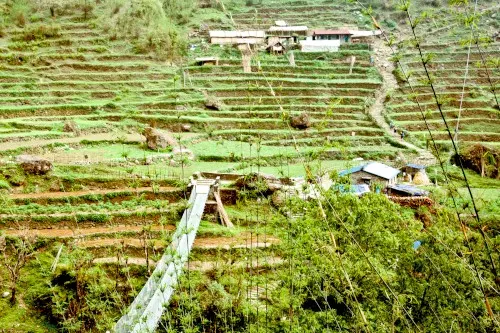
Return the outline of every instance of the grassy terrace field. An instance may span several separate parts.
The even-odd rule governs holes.
[[[243,29],[267,29],[274,24],[275,20],[284,20],[290,25],[305,25],[311,28],[317,28],[340,27],[338,25],[366,27],[371,26],[371,21],[361,14],[360,8],[354,4],[346,1],[337,2],[327,1],[320,2],[311,0],[301,1],[287,1],[285,5],[282,1],[270,0],[254,1],[250,9],[243,1],[231,1],[228,7],[232,14],[232,18],[236,26]]]
[[[493,3],[482,3],[478,9],[482,15],[476,23],[474,30],[483,40],[477,47],[474,43],[468,53],[470,29],[462,27],[459,15],[466,9],[460,8],[454,9],[430,10],[428,16],[421,20],[415,31],[419,39],[426,38],[420,45],[425,58],[430,57],[427,67],[446,118],[454,135],[458,122],[458,140],[464,144],[475,142],[497,145],[500,140],[500,111],[494,97],[493,90],[496,91],[497,99],[500,80],[500,70],[498,66],[498,49],[500,45],[497,41],[491,39],[500,22],[499,18],[494,14],[498,9],[498,5]],[[386,101],[386,117],[398,127],[407,130],[415,143],[424,147],[429,137],[417,101],[420,105],[435,139],[445,149],[449,149],[451,145],[438,109],[417,49],[412,46],[411,37],[405,37],[399,48],[401,60],[406,72],[411,74],[410,81],[413,88],[413,92],[402,75],[396,74],[401,83],[398,89],[388,94]],[[410,33],[409,27],[405,25],[406,34]],[[394,15],[404,17],[404,13],[395,13]],[[411,7],[415,13],[419,10],[415,7]],[[488,43],[484,43],[488,38],[490,39]]]
[[[148,236],[158,247],[166,244],[160,241],[173,228],[183,207],[184,183],[177,183],[197,171],[247,172],[260,170],[282,176],[304,176],[304,161],[311,161],[313,170],[343,169],[353,157],[393,159],[400,152],[413,153],[394,144],[374,123],[367,112],[381,83],[381,77],[370,63],[371,51],[363,47],[332,54],[295,54],[296,67],[291,67],[286,56],[274,57],[258,51],[252,61],[252,73],[243,73],[240,52],[215,46],[202,52],[196,37],[191,42],[197,46],[183,66],[174,66],[152,55],[138,54],[131,44],[104,34],[93,16],[86,21],[71,9],[54,18],[44,17],[37,23],[27,23],[25,27],[10,25],[3,32],[0,44],[0,156],[5,163],[0,176],[0,186],[14,193],[0,213],[1,227],[12,237],[29,231],[51,242],[58,239],[68,242],[75,240],[100,258],[114,257],[115,246],[123,241],[133,244],[128,254],[138,258],[144,258],[143,245],[128,240]],[[150,151],[145,147],[142,129],[149,125],[170,131],[177,140],[194,153],[195,159],[184,164],[167,162],[164,151]],[[13,164],[14,156],[23,153],[35,154],[54,162],[54,171],[47,177],[25,176]],[[300,25],[305,20],[312,26],[322,27],[327,20],[340,19],[339,6],[314,6],[314,13],[299,20],[294,11],[306,5],[297,3],[298,7],[280,14],[280,18]],[[290,118],[305,112],[311,117],[311,128],[297,131],[290,126]],[[195,66],[194,57],[215,54],[222,59],[219,67]],[[42,24],[57,32],[54,36],[33,39],[28,33]],[[230,235],[209,223],[199,236]],[[223,105],[219,111],[205,107],[207,99],[215,99]],[[234,21],[245,20],[244,8],[235,6]],[[64,124],[69,121],[76,123],[79,132],[65,131]],[[345,16],[344,24],[354,24],[363,18]],[[236,208],[229,213],[237,224],[241,214]],[[280,5],[275,2],[262,7],[270,13]],[[350,56],[357,56],[355,66],[350,69]],[[181,129],[186,125],[190,126],[188,133]],[[244,227],[235,234],[246,234]]]

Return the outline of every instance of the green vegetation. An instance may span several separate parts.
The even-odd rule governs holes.
[[[0,297],[0,332],[104,332],[110,330],[145,283],[168,244],[189,197],[188,178],[196,172],[271,174],[286,182],[298,176],[297,187],[273,191],[259,176],[253,180],[253,187],[222,179],[221,195],[234,228],[220,226],[215,202],[209,201],[187,267],[159,327],[160,332],[497,332],[500,310],[498,267],[500,249],[498,156],[500,115],[493,90],[499,85],[498,42],[491,40],[500,26],[494,1],[479,3],[477,19],[471,16],[473,2],[453,1],[453,8],[441,1],[412,0],[410,8],[415,20],[416,43],[406,16],[396,1],[220,0],[8,0],[0,3]],[[208,44],[208,30],[266,30],[278,20],[315,29],[373,29],[372,13],[398,51],[393,56],[378,38],[369,43],[343,44],[337,53],[303,53],[293,48],[281,56],[253,49],[250,74],[242,69],[242,51],[235,47]],[[375,159],[399,168],[409,162],[430,163],[421,148],[432,151],[435,142],[442,162],[426,169],[432,185],[422,186],[431,193],[423,204],[396,205],[381,193],[358,197],[343,192],[350,187],[337,173]],[[53,169],[45,175],[28,175],[15,160],[21,154],[37,155],[53,163]],[[151,126],[168,135],[168,146],[149,149],[143,131]],[[456,137],[465,167],[466,183],[442,119],[443,114]],[[381,117],[408,135],[402,140],[382,127],[371,111],[380,106]],[[479,43],[468,52],[470,27],[463,19],[473,20]],[[199,65],[198,57],[219,57],[219,66]],[[392,61],[399,61],[403,69],[394,70],[398,82],[391,86]],[[328,191],[314,184],[318,179],[333,186]],[[305,115],[306,120],[297,124],[294,118]],[[433,139],[421,118],[423,112]],[[468,58],[467,85],[463,85]]]

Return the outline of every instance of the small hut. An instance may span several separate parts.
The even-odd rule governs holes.
[[[308,32],[308,26],[272,26],[267,30],[268,41],[272,41],[276,40],[286,45],[294,44],[298,43],[300,37],[305,38]]]
[[[376,182],[378,182],[386,186],[393,185],[397,183],[397,177],[400,172],[399,170],[378,162],[372,162],[367,164],[363,165],[346,170],[339,173],[340,176],[350,176],[351,178],[352,184],[365,184],[370,185]]]
[[[198,66],[209,66],[207,65],[218,66],[219,64],[219,58],[217,57],[200,57],[195,59],[195,64]]]
[[[269,43],[268,42],[267,48],[266,48],[269,53],[275,55],[280,55],[284,54],[285,50],[285,46],[279,41],[274,41]]]
[[[389,185],[387,188],[387,193],[389,196],[396,197],[425,197],[429,195],[429,192],[426,191],[414,186],[410,185],[395,184],[393,185]]]

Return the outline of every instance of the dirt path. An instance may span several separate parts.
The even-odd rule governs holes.
[[[112,141],[117,140],[117,134],[113,133],[101,133],[97,134],[92,134],[84,135],[76,137],[64,138],[41,140],[22,141],[16,142],[2,142],[0,146],[0,151],[14,150],[20,148],[30,148],[41,147],[56,143],[65,144],[78,143],[83,140],[92,141]],[[126,141],[133,141],[140,142],[144,141],[143,135],[138,134],[126,134]]]
[[[399,87],[397,81],[393,74],[395,67],[393,62],[389,60],[392,55],[391,49],[387,46],[383,40],[378,39],[374,42],[375,64],[383,78],[383,83],[381,89],[377,92],[375,102],[369,110],[370,114],[378,126],[400,143],[410,149],[417,151],[419,155],[416,162],[426,165],[434,164],[436,162],[434,156],[428,151],[403,140],[401,140],[400,134],[394,132],[384,118],[383,112],[385,107],[384,104],[387,93],[392,90],[395,90]]]
[[[197,238],[194,243],[194,247],[204,249],[224,249],[247,248],[266,248],[274,244],[279,244],[279,239],[268,236],[265,240],[263,235],[257,243],[255,236],[252,242],[250,242],[250,234],[243,233],[234,237],[221,237]],[[118,245],[124,242],[124,244],[130,247],[142,248],[143,244],[140,239],[126,238],[110,238],[106,239],[98,239],[78,242],[78,246],[85,248],[97,248]],[[161,240],[153,240],[154,246],[159,249],[166,246],[165,242]]]
[[[246,268],[249,264],[247,261],[240,261],[232,263],[227,262],[207,261],[190,261],[185,264],[184,268],[194,271],[207,272],[212,270],[220,266],[229,266],[238,269]],[[251,264],[252,269],[257,269],[267,265],[273,266],[281,264],[285,261],[280,257],[263,257],[258,260],[254,259]],[[93,263],[108,264],[115,264],[119,262],[120,266],[125,264],[123,260],[118,261],[117,257],[106,257],[104,258],[96,258]],[[127,257],[127,264],[146,266],[146,259],[138,257]],[[149,260],[150,267],[154,267],[156,265],[156,261]]]
[[[17,194],[11,194],[10,198],[14,200],[40,199],[49,198],[54,198],[77,197],[89,195],[103,195],[115,193],[126,192],[134,192],[136,193],[149,192],[153,191],[151,187],[142,187],[135,189],[128,187],[127,188],[117,189],[88,190],[84,191],[64,192],[45,192],[39,193]],[[180,189],[173,187],[160,187],[159,190],[161,192],[174,192]]]
[[[92,228],[72,229],[68,228],[62,229],[43,229],[35,230],[37,229],[21,230],[6,230],[5,232],[7,236],[35,236],[47,238],[74,238],[97,235],[104,235],[118,233],[133,232],[137,233],[142,231],[145,226],[113,226],[111,227],[100,227]],[[152,226],[151,231],[175,230],[175,226],[171,225],[162,226]]]

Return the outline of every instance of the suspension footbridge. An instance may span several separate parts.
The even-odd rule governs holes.
[[[179,278],[187,261],[195,239],[207,201],[209,195],[214,187],[218,187],[218,181],[214,180],[199,180],[191,182],[193,187],[188,203],[188,207],[184,212],[174,234],[170,245],[163,256],[158,263],[154,271],[142,289],[133,301],[125,315],[122,316],[115,326],[115,333],[127,333],[132,332],[136,333],[155,332],[162,315],[169,303],[170,299],[173,294]],[[213,195],[218,196],[217,191]]]

